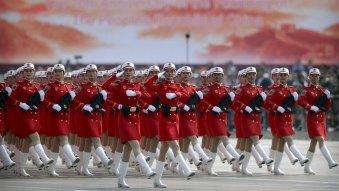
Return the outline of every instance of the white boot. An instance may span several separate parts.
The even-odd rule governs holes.
[[[49,164],[53,163],[53,159],[51,159],[47,157],[41,144],[38,144],[34,146],[34,148],[38,154],[45,166],[49,165]]]
[[[90,160],[91,154],[90,152],[83,152],[82,168],[82,172],[84,176],[93,176],[93,175],[88,169],[89,164]]]
[[[298,162],[298,160],[293,154],[288,147],[288,146],[285,142],[284,151],[287,155],[290,160],[290,161],[292,164],[293,165]]]
[[[100,158],[106,168],[112,164],[113,163],[113,159],[108,159],[108,158],[105,153],[104,149],[102,147],[98,147],[95,151],[96,153]]]
[[[212,161],[212,159],[208,157],[201,147],[200,144],[196,143],[193,148],[195,148],[193,149],[197,152],[204,162],[208,163]]]
[[[120,164],[119,168],[118,172],[119,170],[118,181],[118,188],[130,188],[130,187],[125,181],[125,177],[127,173],[128,167],[128,162],[125,162],[121,161]]]
[[[15,164],[16,163],[12,161],[8,154],[6,150],[5,145],[0,145],[0,157],[4,166],[5,171],[6,170],[12,168]]]
[[[304,171],[305,173],[310,175],[314,175],[316,174],[311,168],[311,164],[313,159],[314,153],[313,153],[309,151],[307,151],[306,158],[310,159],[309,160],[308,163],[306,163],[304,167]]]
[[[213,160],[209,163],[207,163],[207,171],[208,175],[213,176],[217,176],[218,174],[213,170],[213,166],[215,162],[216,154],[217,153],[210,152],[209,155],[212,159]]]
[[[67,158],[71,161],[72,165],[70,166],[74,166],[81,161],[80,160],[79,158],[74,156],[73,152],[70,145],[69,144],[65,144],[63,147],[63,150]]]
[[[266,165],[273,163],[273,159],[268,156],[261,145],[259,144],[258,143],[255,147],[255,148],[257,151],[261,156],[264,160]]]
[[[227,144],[227,146],[225,147],[228,152],[234,157],[239,164],[239,165],[241,164],[243,159],[244,159],[244,155],[243,154],[239,155],[235,150],[233,146],[231,144]]]
[[[148,177],[149,178],[153,177],[154,175],[155,177],[155,172],[153,172],[151,168],[149,166],[145,159],[145,157],[141,152],[136,158],[136,159],[138,162],[140,166],[143,171]]]
[[[56,173],[55,168],[57,161],[59,153],[57,153],[51,152],[51,155],[50,155],[53,160],[53,164],[52,162],[48,167],[48,174],[50,174],[50,176],[57,177],[59,177],[59,175],[60,174]]]
[[[118,176],[119,174],[118,168],[119,170],[119,168],[122,155],[122,153],[116,151],[114,154],[114,161],[111,169],[110,170],[110,174],[113,175]]]
[[[198,167],[201,166],[202,162],[196,155],[194,150],[192,146],[190,145],[188,149],[188,153],[191,158],[192,158],[195,165],[196,166]],[[200,146],[199,144],[199,146],[201,150],[206,156],[207,158],[207,156],[203,151]],[[206,161],[207,162],[209,161],[210,162],[208,158]],[[198,152],[197,149],[196,151]],[[200,155],[199,152],[198,154]],[[203,160],[204,162],[204,159]]]
[[[262,165],[266,163],[265,162],[261,156],[259,154],[254,147],[253,145],[252,148],[251,153],[253,157],[254,157],[259,168],[262,168]]]
[[[232,156],[227,150],[224,146],[223,143],[220,143],[218,146],[218,150],[224,155],[229,165],[230,164],[231,164],[236,160],[235,157]]]
[[[25,170],[26,164],[28,157],[28,153],[26,153],[20,152],[19,156],[20,162],[19,167],[18,171],[19,170],[18,174],[21,176],[27,177],[31,177],[30,176]]]
[[[275,153],[278,151],[271,149],[270,148],[269,155],[270,158],[275,158]],[[273,172],[273,164],[271,163],[272,164],[268,164],[267,167],[268,172]]]
[[[328,163],[329,169],[333,169],[331,168],[335,167],[339,165],[333,160],[331,155],[328,149],[324,143],[323,147],[320,148],[321,152],[327,161]]]
[[[148,152],[148,157],[149,155],[150,159],[148,162],[148,164],[151,168],[153,164],[155,159],[156,159],[156,153],[150,152]]]
[[[175,159],[176,159],[176,160],[180,166],[180,168],[182,168],[184,172],[184,175],[188,178],[189,178],[195,175],[195,173],[190,170],[182,155],[180,154],[178,155],[177,155]]]
[[[280,167],[279,169],[282,160],[283,154],[284,153],[280,152],[277,151],[275,155],[274,168],[273,173],[274,171],[274,175],[284,175],[284,172],[280,170]]]
[[[43,170],[41,169],[45,166],[44,164],[40,159],[39,155],[38,154],[32,145],[29,149],[29,154],[32,158],[32,162],[39,170]]]
[[[242,174],[246,176],[253,176],[252,172],[251,172],[247,169],[249,162],[251,154],[252,153],[248,152],[245,151],[244,153],[245,157],[244,157],[242,165],[242,169],[240,170],[242,170]]]
[[[76,172],[77,170],[78,175],[83,175],[82,166],[83,168],[83,152],[79,151],[79,154],[78,155],[80,159],[80,164],[79,162],[76,168]]]
[[[161,179],[164,169],[165,162],[159,161],[157,159],[156,166],[156,173],[153,183],[154,188],[164,188],[168,187],[166,185],[162,183]]]
[[[296,146],[297,145],[292,144],[294,145],[292,145],[289,147],[291,152],[297,157],[301,166],[305,166],[303,165],[308,162],[308,159],[303,156],[300,152]]]

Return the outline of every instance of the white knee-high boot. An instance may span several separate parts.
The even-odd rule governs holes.
[[[262,157],[261,157],[257,151],[254,147],[253,145],[252,148],[251,153],[253,157],[254,157],[259,168],[262,168],[262,165],[266,163],[265,162]]]
[[[202,158],[203,162],[206,162],[207,163],[212,161],[212,159],[208,157],[201,147],[200,144],[196,143],[193,148],[194,148],[194,150],[198,153],[201,158]],[[198,166],[197,164],[196,166]]]
[[[291,152],[297,157],[301,166],[305,166],[303,165],[308,162],[308,159],[303,156],[300,152],[298,148],[297,149],[296,145],[292,144],[294,145],[292,145],[289,147]]]
[[[32,158],[32,162],[39,170],[43,170],[41,169],[45,166],[44,164],[40,159],[39,155],[38,154],[32,145],[29,149],[29,154]]]
[[[283,154],[284,153],[280,152],[277,151],[275,155],[274,166],[274,174],[277,175],[284,175],[284,172],[280,170],[280,165],[282,160]]]
[[[69,144],[65,144],[63,147],[63,150],[67,158],[71,161],[72,165],[70,166],[74,166],[81,161],[80,160],[78,157],[75,157],[70,145]]]
[[[122,153],[116,151],[114,154],[114,160],[112,168],[110,170],[110,174],[113,175],[117,175],[115,176],[119,175],[119,170],[118,170],[120,165],[122,154]]]
[[[177,155],[175,159],[176,159],[176,160],[180,166],[180,168],[182,168],[184,172],[184,175],[188,178],[189,178],[195,175],[195,173],[190,170],[182,155],[180,154],[178,155]]]
[[[93,175],[89,170],[88,168],[90,160],[91,154],[90,152],[83,152],[82,155],[83,155],[82,158],[83,156],[82,165],[82,172],[84,176],[93,176]]]
[[[290,161],[292,164],[293,165],[298,162],[298,160],[293,154],[290,150],[287,144],[285,143],[284,147],[284,151],[287,155],[290,160]]]
[[[243,159],[244,159],[245,156],[242,154],[238,154],[235,150],[233,146],[231,144],[227,144],[225,148],[226,148],[226,149],[236,160],[239,164],[241,164]]]
[[[31,176],[25,171],[26,164],[28,157],[28,153],[26,153],[20,152],[19,157],[20,161],[19,168],[19,172],[18,172],[20,176],[29,177]]]
[[[95,152],[100,158],[106,168],[113,163],[113,159],[109,159],[105,153],[104,149],[102,148],[104,147],[99,146],[101,147],[98,147],[95,151]]]
[[[3,163],[5,170],[12,168],[15,164],[15,162],[13,162],[9,156],[9,155],[6,150],[5,145],[0,145],[0,157]]]
[[[159,161],[157,159],[156,164],[156,174],[154,179],[153,186],[156,188],[164,188],[168,187],[166,185],[162,183],[161,179],[164,169],[165,162]]]
[[[148,177],[149,178],[153,177],[155,174],[149,166],[145,159],[145,157],[141,152],[136,158],[136,159],[138,162],[140,166],[143,171]]]
[[[46,166],[52,163],[53,163],[53,159],[48,158],[41,144],[38,144],[34,146],[35,151],[36,151],[44,164]]]
[[[196,155],[192,146],[190,145],[188,149],[188,155],[193,159],[195,166],[199,167],[202,163],[198,157]],[[206,155],[202,150],[200,146],[201,151]],[[208,161],[211,162],[208,160],[205,161],[208,162]],[[199,152],[198,154],[200,155]],[[204,162],[204,159],[203,160]]]
[[[248,152],[245,151],[244,153],[245,157],[244,157],[242,165],[242,170],[241,168],[243,175],[248,176],[253,176],[252,172],[251,172],[247,169],[249,162],[251,154],[252,153]]]
[[[308,163],[306,163],[304,167],[304,171],[305,173],[310,175],[314,175],[316,174],[311,168],[311,164],[313,159],[314,153],[313,153],[309,151],[307,151],[306,158],[310,159],[309,160]]]
[[[209,155],[212,159],[213,160],[209,163],[207,163],[207,171],[208,175],[213,176],[217,176],[218,174],[213,170],[213,166],[215,162],[216,154],[217,153],[210,152]]]
[[[235,157],[232,156],[227,150],[224,146],[223,143],[220,143],[218,146],[218,150],[225,156],[228,163],[229,164],[231,164],[236,160]]]
[[[83,152],[81,151],[80,150],[78,155],[80,159],[80,161],[77,165],[76,170],[78,174],[79,175],[83,175],[83,169],[82,171],[83,167]]]
[[[59,153],[57,153],[51,152],[51,155],[50,155],[53,160],[53,161],[54,162],[49,165],[47,170],[49,175],[55,177],[59,177],[59,175],[60,174],[56,173],[55,168],[57,161]]]
[[[258,145],[255,145],[255,148],[257,151],[261,156],[264,160],[265,162],[265,164],[269,164],[273,163],[273,159],[272,159],[268,156],[263,148],[260,144],[256,144]]]
[[[119,170],[118,181],[118,188],[130,188],[130,187],[125,181],[126,173],[127,175],[128,165],[130,163],[121,161],[120,164],[119,168],[118,172]]]
[[[156,153],[150,152],[149,150],[148,155],[150,157],[150,161],[149,159],[148,163],[151,168],[153,164],[155,159],[156,159]]]
[[[332,169],[334,167],[338,166],[338,164],[333,160],[331,155],[328,149],[325,144],[320,148],[320,149],[323,156],[324,156],[328,163],[329,168]]]
[[[270,148],[269,155],[270,158],[275,158],[275,153],[278,151],[271,149]],[[273,172],[273,167],[272,163],[270,164],[268,164],[267,167],[268,172]]]

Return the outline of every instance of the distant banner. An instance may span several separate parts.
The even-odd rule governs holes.
[[[0,63],[35,62],[48,62],[65,61],[76,62],[111,63],[131,61],[137,63],[162,63],[167,61],[193,64],[210,63],[258,64],[262,63],[271,64],[293,64],[297,62],[319,64],[337,64],[339,60],[339,4],[337,0],[191,0],[69,0],[0,0],[0,34],[1,38],[0,49]]]

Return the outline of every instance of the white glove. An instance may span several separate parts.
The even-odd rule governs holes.
[[[132,90],[126,90],[126,95],[129,96],[136,96],[136,92]]]
[[[148,110],[152,112],[153,112],[157,109],[152,105],[149,105],[147,109]]]
[[[10,96],[12,92],[12,89],[11,88],[7,86],[5,89],[6,93],[7,91],[8,96]]]
[[[83,108],[83,110],[90,112],[94,111],[93,110],[93,108],[88,104],[86,104]]]
[[[59,104],[54,104],[52,108],[57,111],[59,112],[62,108],[61,108]]]
[[[267,96],[265,92],[264,92],[260,93],[260,94],[264,101],[265,101]]]
[[[45,92],[43,90],[39,90],[38,92],[40,96],[40,101],[42,102],[44,100]]]
[[[318,107],[313,105],[314,106],[311,106],[310,110],[315,111],[313,112],[318,112],[319,110],[319,108]]]
[[[144,109],[143,110],[142,109],[143,113],[148,114],[148,111]]]
[[[251,113],[253,111],[252,108],[251,108],[248,106],[246,106],[245,109],[248,113]]]
[[[231,91],[229,94],[230,98],[231,96],[231,100],[233,103],[235,96],[235,94]]]
[[[212,111],[219,113],[221,112],[221,110],[218,106],[214,106],[212,109]]]
[[[159,78],[164,75],[165,72],[163,72],[165,71],[161,72],[157,74],[158,78]]]
[[[73,100],[74,99],[76,95],[74,91],[70,91],[69,94],[71,95],[72,99],[70,100]]]
[[[186,111],[186,112],[190,110],[190,107],[186,105],[185,104],[183,109]]]
[[[330,91],[326,89],[324,92],[329,100],[330,97]],[[7,88],[7,87],[6,86],[6,88]]]
[[[293,92],[292,95],[293,96],[295,101],[299,100],[298,99],[298,93],[297,92]]]
[[[199,97],[201,101],[203,98],[203,93],[201,91],[197,91],[196,93]]]
[[[122,104],[119,104],[118,107],[119,110],[123,109],[122,108]]]
[[[30,108],[26,103],[20,102],[19,107],[25,110],[26,111],[30,109]]]
[[[124,70],[116,74],[116,77],[119,77],[123,75],[124,74]]]
[[[279,113],[284,113],[285,111],[286,110],[282,107],[280,105],[277,109],[277,111],[281,112]]]
[[[173,99],[174,98],[178,96],[174,93],[166,93],[166,98],[169,99]]]
[[[107,92],[104,90],[103,89],[100,93],[102,94],[104,100],[106,101],[107,99]]]

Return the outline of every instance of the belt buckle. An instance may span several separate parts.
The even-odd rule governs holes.
[[[176,107],[172,107],[171,106],[170,111],[176,111],[177,108]]]
[[[136,107],[130,107],[130,112],[136,112]]]

